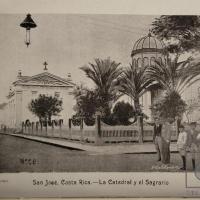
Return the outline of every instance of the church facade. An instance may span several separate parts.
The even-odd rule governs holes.
[[[36,99],[40,94],[51,96],[56,96],[61,99],[63,103],[62,107],[63,109],[58,116],[53,116],[52,119],[62,119],[65,124],[67,123],[69,118],[73,115],[73,110],[74,100],[72,95],[72,91],[75,85],[72,81],[70,74],[67,79],[62,78],[50,73],[46,70],[39,74],[32,76],[23,76],[21,72],[18,73],[17,80],[13,82],[8,95],[6,105],[1,112],[3,117],[1,123],[5,125],[10,128],[20,128],[22,123],[28,120],[31,122],[35,122],[39,120],[37,116],[36,116],[30,111],[28,107],[32,99]]]

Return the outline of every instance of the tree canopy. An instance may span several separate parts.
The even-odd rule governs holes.
[[[151,31],[160,39],[165,41],[166,46],[167,50],[171,53],[179,53],[179,54],[193,50],[199,50],[200,44],[200,17],[198,16],[192,16],[186,15],[188,16],[178,15],[163,15],[158,18],[157,17],[153,23],[152,21],[152,27]]]
[[[131,63],[129,67],[125,68],[121,76],[120,82],[119,85],[120,85],[119,90],[120,92],[129,96],[134,102],[134,109],[136,112],[136,114],[142,114],[141,105],[140,107],[139,99],[148,89],[148,88],[153,82],[153,80],[148,77],[147,78],[147,74],[148,66],[140,67],[138,67],[138,65],[134,63]]]
[[[181,118],[187,107],[186,103],[181,99],[181,96],[186,89],[194,83],[199,80],[199,76],[200,72],[199,63],[194,63],[192,59],[188,59],[182,62],[178,62],[178,56],[174,59],[167,57],[166,63],[156,61],[154,65],[149,67],[147,71],[147,77],[148,77],[159,84],[163,90],[163,94],[161,98],[160,98],[153,104],[152,109],[153,116],[165,120],[170,118],[175,119],[175,117]]]
[[[52,115],[53,116],[57,116],[62,110],[62,100],[59,100],[58,97],[54,96],[49,96],[40,94],[38,98],[32,100],[30,103],[28,107],[31,112],[37,116],[41,120],[51,120]]]
[[[178,57],[175,58],[177,59],[172,59],[169,57],[167,57],[166,63],[156,61],[155,65],[148,67],[147,72],[147,78],[151,79],[156,82],[168,93],[175,91],[180,95],[184,92],[186,88],[187,88],[195,82],[199,80],[197,77],[198,77],[200,73],[200,69],[199,67],[200,63],[194,63],[190,58],[184,61],[180,62],[178,62]]]
[[[119,101],[121,102],[117,102],[113,109],[112,116],[113,124],[118,125],[128,125],[132,123],[129,121],[131,118],[135,118],[135,111],[132,105],[130,105],[130,104],[123,101]]]
[[[90,90],[82,85],[75,87],[73,93],[73,94],[75,98],[76,102],[74,109],[76,112],[77,113],[73,116],[73,120],[83,117],[86,124],[89,125],[93,125],[94,123],[95,115],[94,117],[97,108],[98,106],[98,100],[95,91]]]
[[[156,100],[153,104],[151,108],[152,110],[152,114],[154,119],[159,119],[165,121],[170,120],[168,119],[175,121],[177,117],[178,118],[182,118],[184,112],[186,111],[187,105],[184,100],[182,100],[180,95],[175,91],[172,92],[172,93],[162,96]]]
[[[95,85],[95,87],[94,91],[97,96],[97,97],[99,104],[95,106],[97,106],[97,110],[100,109],[100,111],[102,111],[105,116],[109,114],[111,109],[112,103],[116,101],[120,96],[118,92],[117,86],[116,84],[119,77],[122,72],[122,70],[120,67],[120,63],[113,61],[109,58],[105,59],[101,59],[97,58],[96,60],[95,58],[95,63],[89,63],[89,66],[84,66],[80,68],[83,72],[84,71],[87,77],[92,80]],[[99,105],[101,106],[99,108],[98,105]]]

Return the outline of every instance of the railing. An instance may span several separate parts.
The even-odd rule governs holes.
[[[139,135],[138,128],[139,127],[131,125],[133,126],[102,126],[101,130],[101,134],[103,142],[109,143],[110,142],[138,142],[139,138]],[[153,140],[153,127],[151,126],[144,126],[143,129],[143,140],[144,142],[148,141],[152,142]],[[177,137],[175,128],[173,126],[172,131],[171,140],[177,140]]]
[[[49,126],[44,126],[40,125],[39,127],[36,127],[36,124],[32,125],[32,123],[28,124],[30,125],[22,125],[22,133],[26,135],[40,136],[42,137],[55,138],[72,140],[77,141],[94,142],[95,140],[95,127],[89,127],[85,126],[84,129],[81,129],[80,126],[72,126],[70,129],[69,126],[64,125],[55,127]]]
[[[88,126],[83,122],[82,126],[63,125],[55,126],[43,126],[43,124],[31,123],[27,124],[23,123],[21,133],[23,134],[37,136],[59,139],[64,139],[83,142],[84,143],[93,143],[97,144],[114,143],[119,143],[124,142],[128,143],[133,142],[139,142],[139,135],[138,126],[134,125],[124,126],[110,126],[103,123],[95,123],[99,124],[99,128],[97,125],[93,126]],[[153,142],[153,126],[148,125],[144,125],[143,130],[144,130],[143,135],[143,141],[146,142],[146,141]],[[172,133],[171,140],[176,140],[177,138],[175,127],[173,127],[173,131]]]

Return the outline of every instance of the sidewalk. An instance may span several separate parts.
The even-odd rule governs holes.
[[[117,144],[107,144],[100,146],[96,146],[93,144],[88,144],[71,141],[65,140],[67,139],[50,138],[35,136],[26,135],[18,134],[6,134],[8,135],[12,135],[12,136],[31,140],[40,142],[52,145],[68,148],[86,151],[91,155],[96,154],[109,154],[107,155],[116,154],[125,154],[130,153],[128,154],[147,153],[156,153],[155,147],[153,143],[149,143],[139,144],[135,143],[123,144],[125,143]],[[170,148],[171,152],[177,152],[177,150],[176,143],[171,143]]]

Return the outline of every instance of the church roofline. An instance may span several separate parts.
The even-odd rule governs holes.
[[[55,75],[48,72],[44,72],[33,76],[23,76],[18,80],[12,83],[15,85],[29,85],[25,83],[27,83],[33,79],[36,78],[41,77],[45,75],[49,77],[53,78],[67,85],[65,86],[61,86],[59,87],[64,87],[69,86],[67,87],[71,87],[75,86],[75,83],[71,82],[71,81],[60,77]],[[41,84],[36,84],[37,86]],[[48,86],[50,86],[49,84]]]
[[[45,86],[52,87],[61,87],[59,88],[64,87],[68,87],[69,88],[74,86],[72,85],[58,85],[44,84],[32,84],[20,83],[16,85],[27,86],[36,86],[47,87]]]
[[[30,76],[22,76],[18,77],[19,79],[13,82],[13,84],[24,81],[30,78]]]
[[[15,95],[15,91],[11,91],[13,92],[8,92],[10,93],[6,96],[7,98],[8,99],[9,99]]]

